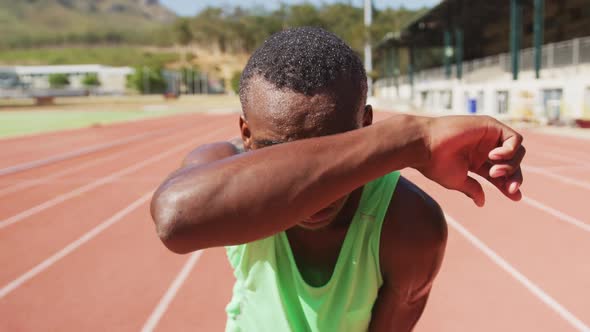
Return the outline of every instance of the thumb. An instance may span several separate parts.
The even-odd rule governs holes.
[[[456,189],[462,192],[473,200],[475,204],[479,207],[484,206],[485,202],[485,195],[482,187],[480,183],[473,178],[467,175],[464,182]]]

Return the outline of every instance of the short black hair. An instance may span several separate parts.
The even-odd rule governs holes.
[[[241,75],[239,92],[241,103],[245,104],[249,83],[253,77],[259,75],[279,89],[286,88],[307,95],[313,95],[333,86],[338,80],[346,80],[352,83],[354,88],[359,92],[359,102],[366,100],[367,86],[367,79],[365,69],[359,56],[342,40],[334,34],[318,27],[300,27],[281,31],[270,36],[251,56]]]

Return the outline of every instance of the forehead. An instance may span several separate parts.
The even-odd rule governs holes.
[[[360,94],[355,91],[347,91],[345,85],[311,95],[307,95],[287,89],[279,89],[262,78],[254,77],[249,84],[244,108],[249,126],[253,136],[262,136],[266,138],[286,141],[334,134],[351,130],[358,126],[361,114],[359,107],[360,103],[359,99]]]

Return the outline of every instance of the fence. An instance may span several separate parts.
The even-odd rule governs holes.
[[[545,44],[542,48],[541,69],[548,69],[569,66],[573,66],[584,63],[590,63],[590,37],[583,37],[556,43]],[[466,75],[484,69],[494,69],[504,72],[510,72],[511,68],[510,53],[503,53],[478,59],[463,62],[463,74]],[[437,67],[419,71],[415,73],[414,80],[415,83],[445,80],[445,67]],[[521,71],[534,70],[534,48],[527,48],[520,51],[519,58]],[[388,77],[375,82],[377,87],[386,87],[395,85],[395,79]],[[405,84],[410,82],[408,76],[402,76],[398,78],[398,84]],[[452,66],[452,73],[451,77],[456,77],[456,66]]]

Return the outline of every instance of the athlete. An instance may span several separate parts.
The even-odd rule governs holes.
[[[407,167],[415,168],[428,178],[447,188],[463,192],[481,207],[485,199],[481,184],[467,173],[475,173],[493,184],[510,199],[519,201],[522,178],[520,165],[525,153],[520,134],[490,117],[444,117],[434,118],[406,115],[395,115],[373,124],[371,105],[366,105],[367,91],[366,73],[358,56],[339,37],[319,28],[306,27],[287,30],[274,34],[252,55],[243,72],[240,83],[240,97],[243,113],[239,119],[241,138],[230,142],[218,142],[198,147],[187,156],[182,167],[167,178],[153,196],[151,210],[159,237],[171,251],[183,254],[210,247],[225,246],[236,279],[231,300],[227,307],[226,331],[407,331],[413,328],[423,311],[435,277],[441,265],[447,237],[447,226],[440,206],[422,190],[400,175],[398,171]]]

